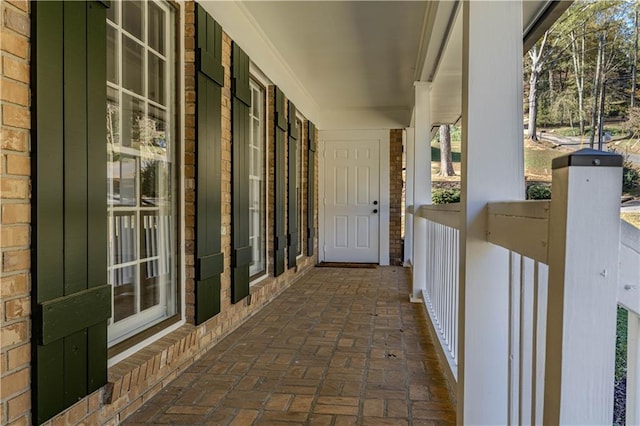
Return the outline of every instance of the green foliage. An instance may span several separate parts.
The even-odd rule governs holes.
[[[629,160],[629,156],[619,151],[612,147],[610,150],[624,156],[623,168],[622,183],[622,188],[624,192],[629,192],[634,190],[640,183],[640,170],[634,163]]]
[[[622,307],[618,307],[617,312],[616,337],[616,349],[615,372],[615,379],[620,380],[626,376],[627,369],[627,365],[626,361],[627,357],[627,341],[628,311]]]
[[[623,179],[622,183],[623,187],[623,191],[633,191],[640,182],[640,170],[633,163],[626,159],[623,164]]]
[[[527,187],[527,199],[532,200],[544,200],[551,199],[551,188],[549,185],[541,184],[532,184]]]
[[[434,204],[444,204],[455,203],[460,202],[460,189],[442,188],[437,188],[432,190],[432,200]]]

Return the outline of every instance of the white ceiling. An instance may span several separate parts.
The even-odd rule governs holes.
[[[304,108],[314,109],[321,128],[405,127],[409,125],[413,100],[413,81],[433,81],[432,96],[433,124],[454,122],[460,117],[462,28],[458,2],[400,1],[244,1],[235,3],[273,52],[269,54],[284,62],[290,80],[296,80],[297,92],[313,99],[298,106],[304,114]],[[548,0],[523,2],[524,31],[531,27],[530,23],[538,19]],[[219,12],[225,31],[238,20],[223,12],[230,7],[222,2],[212,2],[210,9]],[[242,46],[260,67],[257,58],[266,52],[254,50],[252,55],[251,46]],[[238,31],[234,34],[232,28],[230,34],[236,41],[244,39],[246,31]]]

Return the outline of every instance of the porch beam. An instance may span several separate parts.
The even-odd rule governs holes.
[[[486,205],[489,201],[524,200],[524,184],[522,88],[522,1],[505,2],[463,2],[462,154],[461,181],[462,227],[460,237],[459,347],[457,423],[462,424],[508,424],[509,310],[509,251],[487,241]]]
[[[416,211],[422,205],[431,204],[431,151],[430,147],[431,109],[430,93],[431,89],[431,83],[421,82],[414,82],[415,93],[414,118],[413,172],[413,204]],[[427,235],[427,220],[414,214],[413,219],[413,268],[411,301],[422,303],[422,291],[426,289]]]

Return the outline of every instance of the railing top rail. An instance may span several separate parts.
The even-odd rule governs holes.
[[[511,216],[527,218],[542,219],[548,219],[550,210],[550,200],[531,200],[529,201],[519,201],[497,202],[488,203],[488,210],[489,214]]]
[[[460,229],[462,225],[462,220],[461,207],[460,203],[449,203],[451,204],[427,205],[421,205],[416,211],[416,215],[433,222],[437,223],[456,229]]]
[[[640,230],[636,227],[622,219],[621,220],[621,242],[624,246],[628,247],[636,252],[640,254]]]
[[[550,201],[527,201],[493,202],[487,204],[488,221],[487,234],[487,241],[543,263],[548,263],[548,244]]]
[[[408,214],[415,214],[415,210],[414,205],[409,205],[407,206],[406,207],[405,212]]]

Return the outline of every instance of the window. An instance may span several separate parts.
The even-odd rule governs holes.
[[[265,225],[266,217],[265,170],[265,88],[251,78],[250,82],[251,98],[250,120],[251,124],[250,139],[250,191],[249,198],[250,220],[250,227],[249,231],[251,251],[251,260],[249,273],[252,278],[264,274],[266,270],[266,233]]]
[[[302,203],[303,203],[302,192],[303,160],[304,133],[303,128],[303,121],[299,117],[296,118],[298,130],[297,146],[296,153],[296,170],[297,174],[296,179],[296,206],[298,243],[297,244],[297,255],[301,256],[303,252],[303,219],[304,221]]]
[[[110,346],[117,343],[177,313],[176,178],[177,141],[175,128],[174,21],[173,9],[167,3],[152,1],[112,2],[107,17],[107,75],[108,229],[108,283],[113,286],[112,315],[108,330]]]

